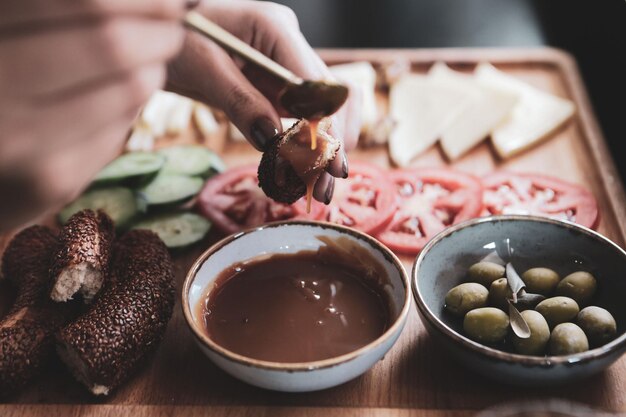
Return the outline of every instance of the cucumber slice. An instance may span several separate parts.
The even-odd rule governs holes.
[[[206,178],[225,170],[225,166],[222,160],[215,153],[203,146],[191,145],[181,145],[161,149],[158,153],[167,159],[163,167],[163,173],[192,176],[200,176]]]
[[[114,160],[101,170],[94,179],[93,185],[102,185],[123,184],[132,187],[136,187],[146,183],[152,179],[164,165],[165,161],[165,157],[156,153],[146,152],[132,152],[123,155]]]
[[[73,214],[84,209],[89,209],[96,210],[100,209],[107,213],[115,223],[117,228],[122,228],[127,225],[135,216],[138,212],[135,196],[130,189],[121,187],[109,187],[89,190],[83,194],[74,201],[61,210],[58,216],[60,223],[65,224]]]
[[[203,217],[193,213],[187,212],[175,212],[171,213],[165,213],[152,216],[135,224],[132,229],[147,229],[156,233],[163,241],[168,248],[180,248],[197,242],[201,240],[211,228],[211,223]]]
[[[137,196],[140,209],[145,211],[148,207],[155,208],[169,208],[175,206],[181,205],[194,197],[201,189],[204,183],[203,178],[178,175],[162,174],[160,173],[155,179],[145,186],[137,190]]]

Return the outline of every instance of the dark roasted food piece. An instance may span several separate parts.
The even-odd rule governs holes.
[[[75,294],[80,293],[86,303],[89,303],[101,288],[108,271],[111,247],[114,237],[114,224],[108,215],[102,211],[95,212],[87,209],[74,214],[63,227],[60,237],[60,247],[56,254],[51,270],[53,284],[50,296],[54,301],[63,302],[72,299]]]
[[[146,356],[158,346],[171,316],[174,303],[173,266],[168,250],[155,233],[145,230],[133,230],[124,235],[114,246],[111,280],[101,292],[86,314],[59,331],[57,338],[59,355],[78,380],[87,386],[92,393],[97,395],[106,394],[126,380]]]
[[[30,380],[53,351],[55,331],[64,324],[70,312],[67,305],[60,306],[49,300],[47,292],[49,285],[49,266],[58,243],[57,238],[49,228],[40,226],[32,226],[17,234],[9,244],[3,256],[2,268],[3,276],[17,288],[17,297],[7,316],[0,323],[0,394],[5,394],[20,388]]]
[[[340,147],[340,141],[331,136],[327,132],[329,125],[323,121],[319,124],[317,131],[317,145],[315,149],[311,149],[311,134],[309,122],[305,120],[300,120],[276,139],[263,154],[258,171],[259,184],[267,196],[278,202],[292,204],[307,193],[307,187],[311,189],[323,171],[335,157]]]

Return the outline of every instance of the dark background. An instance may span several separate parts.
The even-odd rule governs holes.
[[[276,0],[280,3],[290,6],[298,15],[302,31],[314,47],[378,48],[393,47],[404,48],[482,46],[536,46],[547,45],[561,48],[571,53],[577,61],[599,122],[624,182],[626,182],[626,151],[622,145],[626,138],[626,106],[624,102],[626,70],[626,2],[621,0]]]

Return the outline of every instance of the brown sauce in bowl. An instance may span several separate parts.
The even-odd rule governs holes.
[[[361,254],[350,261],[346,258],[351,252],[329,245],[317,251],[304,251],[293,254],[277,254],[232,265],[221,273],[205,299],[200,303],[202,323],[209,338],[222,347],[244,356],[260,360],[290,363],[315,361],[339,356],[361,348],[381,336],[390,326],[389,300],[381,285],[389,277],[379,275],[385,271],[380,264],[376,266],[361,264],[364,259],[369,263],[377,260],[364,258]]]

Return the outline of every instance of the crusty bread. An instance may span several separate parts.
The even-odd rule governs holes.
[[[60,236],[60,248],[55,257],[51,270],[53,284],[50,296],[53,301],[64,302],[72,299],[75,294],[80,293],[86,303],[90,302],[102,286],[108,270],[110,250],[114,236],[114,226],[112,220],[102,211],[83,210],[73,215],[64,226]]]

